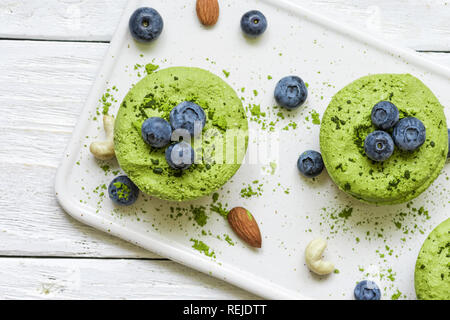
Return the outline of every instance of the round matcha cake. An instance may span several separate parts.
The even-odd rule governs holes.
[[[425,241],[421,249],[416,263],[415,272],[415,288],[418,299],[425,300],[450,300],[450,219],[447,219],[432,231]]]
[[[448,137],[446,120],[442,106],[429,88],[416,78],[408,74],[377,74],[361,78],[346,86],[335,95],[329,105],[323,117],[320,134],[320,144],[324,163],[330,176],[340,189],[365,202],[380,204],[394,204],[408,201],[416,197],[428,188],[438,176],[445,163],[448,150]],[[371,121],[371,113],[373,106],[381,101],[389,101],[396,105],[400,113],[400,119],[411,116],[417,118],[422,121],[426,129],[426,141],[422,146],[413,152],[405,151],[395,148],[393,155],[388,159],[382,162],[376,162],[369,159],[364,150],[364,141],[368,134],[376,130]]]
[[[198,198],[217,190],[231,178],[239,168],[246,153],[248,142],[248,122],[241,100],[230,86],[217,76],[203,69],[184,67],[173,67],[149,74],[132,88],[122,102],[116,119],[114,139],[116,156],[121,167],[142,192],[166,200],[182,201]],[[188,169],[183,171],[172,169],[165,160],[165,148],[153,148],[144,142],[141,135],[141,127],[146,118],[159,117],[169,120],[169,114],[174,107],[185,101],[194,102],[203,108],[207,118],[203,134],[190,142],[195,152],[195,163]]]

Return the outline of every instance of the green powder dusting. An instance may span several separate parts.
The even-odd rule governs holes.
[[[101,165],[100,167],[104,172],[106,176],[108,174],[110,170],[110,166],[107,164],[103,164],[105,165]]]
[[[392,269],[388,269],[387,272],[388,270],[388,275],[386,277],[392,282],[396,281],[395,280],[395,277],[396,273],[394,273],[393,274]],[[391,251],[389,255],[392,255],[392,253]]]
[[[131,190],[130,189],[127,185],[120,182],[117,182],[113,184],[117,189],[117,193],[118,199],[123,199],[128,200],[130,195]]]
[[[338,215],[339,217],[347,219],[352,216],[353,208],[349,207],[346,208],[344,208]]]
[[[203,227],[207,223],[208,219],[208,217],[206,213],[206,208],[202,206],[194,207],[192,204],[191,206],[191,211],[194,217],[194,219],[198,225]]]
[[[253,186],[249,184],[246,188],[241,189],[240,194],[241,197],[246,199],[250,198],[254,196],[261,196],[263,191],[262,186],[263,188],[263,184],[259,184],[259,181],[255,181],[251,184],[253,184]]]
[[[96,212],[97,213],[100,211],[102,203],[106,196],[105,191],[106,193],[107,188],[106,184],[101,184],[94,189],[93,188],[92,193],[98,195],[98,198]],[[81,188],[84,190],[84,187]]]
[[[215,258],[215,252],[211,250],[210,252],[210,247],[203,242],[199,240],[193,239],[191,237],[190,241],[195,243],[192,246],[194,249],[206,255],[206,256]]]
[[[396,229],[400,230],[405,234],[413,234],[416,229],[419,233],[424,234],[426,230],[422,227],[426,221],[430,219],[429,211],[422,207],[419,208],[411,207],[410,203],[408,203],[406,209],[408,210],[402,210],[392,217],[392,222],[396,228]],[[414,221],[414,224],[409,223],[408,225],[408,221]]]
[[[100,114],[107,115],[112,104],[118,102],[114,97],[112,94],[113,91],[117,92],[118,90],[115,86],[112,88],[108,88],[104,94],[102,96],[99,101],[100,105],[100,107],[97,107],[96,115],[97,113],[98,117]],[[99,108],[101,107],[101,112],[100,112]]]
[[[391,300],[398,300],[400,297],[402,293],[397,289],[397,292],[395,293],[391,296]]]
[[[215,204],[211,204],[210,206],[210,210],[213,212],[217,213],[222,216],[222,217],[227,218],[229,212],[228,211],[221,203],[217,203]]]
[[[253,104],[251,108],[250,107],[250,111],[252,115],[253,116],[259,119],[261,117],[265,117],[266,115],[266,113],[265,112],[261,112],[260,105]]]
[[[282,119],[283,121],[285,118],[284,114],[280,111],[278,112],[276,113],[278,114],[276,114],[278,118]]]
[[[159,67],[159,65],[155,65],[151,63],[149,63],[145,65],[145,69],[148,75],[149,74],[150,74],[157,70]]]
[[[297,123],[293,121],[291,121],[288,125],[283,128],[283,130],[287,131],[291,128],[296,129],[297,127]]]
[[[232,246],[236,245],[235,244],[229,236],[230,235],[224,234],[225,241]]]
[[[274,162],[270,162],[271,171],[271,175],[274,175],[276,171],[277,165],[278,164]]]
[[[230,72],[226,71],[227,70],[222,70],[226,78],[228,78],[230,76]]]
[[[243,188],[240,193],[241,197],[245,198],[249,198],[255,195],[259,195],[258,194],[255,190],[254,192],[251,186],[246,187],[248,188]]]
[[[316,125],[320,125],[321,123],[320,119],[320,115],[314,110],[310,113],[312,118],[312,123]]]
[[[421,207],[420,207],[418,211],[418,215],[424,215],[427,220],[431,219],[430,218],[428,210],[425,210],[423,206]]]
[[[246,110],[250,113],[249,120],[255,122],[260,125],[262,130],[266,130],[270,132],[275,132],[276,130],[275,126],[281,121],[287,118],[294,118],[295,114],[288,111],[280,110],[280,106],[272,106],[264,110],[260,105],[251,103],[246,106]],[[292,119],[289,124],[285,125],[284,130],[297,129],[297,123]],[[259,93],[254,92],[255,95]]]
[[[429,214],[427,208],[419,206],[416,207],[410,202],[396,212],[388,212],[377,215],[367,215],[364,209],[349,206],[351,205],[326,208],[320,215],[322,219],[320,223],[320,232],[328,234],[330,240],[335,238],[335,234],[342,233],[356,240],[354,250],[356,251],[357,247],[368,242],[379,241],[381,242],[377,250],[374,250],[375,256],[379,259],[378,268],[371,272],[362,265],[356,267],[358,271],[364,273],[364,277],[379,278],[380,281],[386,282],[385,288],[386,296],[395,300],[405,298],[405,294],[397,290],[396,283],[399,279],[395,267],[396,262],[390,259],[398,259],[400,255],[396,251],[400,248],[408,248],[407,244],[396,245],[395,242],[389,243],[390,240],[398,239],[402,232],[407,236],[399,239],[404,243],[409,239],[414,239],[416,234],[422,234],[426,233],[426,227]]]

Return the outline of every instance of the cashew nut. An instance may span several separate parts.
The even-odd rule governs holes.
[[[90,146],[90,150],[94,157],[100,160],[109,160],[115,157],[114,144],[114,116],[104,115],[103,120],[104,129],[106,134],[106,140],[101,142],[93,142]]]
[[[334,266],[331,262],[322,260],[322,255],[324,251],[327,246],[327,242],[320,238],[319,238],[314,240],[309,243],[305,250],[305,257],[306,263],[309,269],[313,272],[319,275],[325,275],[329,274],[334,271]]]

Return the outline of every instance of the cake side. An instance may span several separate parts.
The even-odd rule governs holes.
[[[425,300],[450,300],[450,219],[447,219],[434,229],[426,239],[419,253],[415,268],[415,288],[418,299]]]

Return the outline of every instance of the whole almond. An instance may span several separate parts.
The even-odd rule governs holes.
[[[248,244],[253,247],[260,248],[262,243],[261,234],[257,223],[253,216],[249,211],[244,208],[240,207],[236,207],[231,210],[228,215],[228,221],[230,225],[237,235]]]
[[[219,5],[218,0],[197,0],[196,7],[197,15],[201,23],[206,26],[211,26],[216,24],[218,20],[219,16]]]

